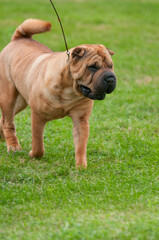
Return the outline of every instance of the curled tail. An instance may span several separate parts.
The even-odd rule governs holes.
[[[25,21],[19,26],[17,28],[13,35],[11,40],[13,41],[13,40],[21,38],[31,38],[33,34],[41,33],[43,32],[50,31],[51,29],[51,23],[47,22],[37,19],[28,19]]]

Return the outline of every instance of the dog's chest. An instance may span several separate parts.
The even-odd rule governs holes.
[[[72,101],[79,99],[77,98],[82,98],[78,96],[74,93],[74,92],[72,87],[66,87],[68,88],[64,88],[61,92],[61,100],[65,102],[65,101],[68,102],[66,101],[74,102]]]
[[[43,93],[37,98],[40,102],[38,104],[40,107],[42,112],[46,112],[44,113],[50,115],[51,118],[54,119],[62,118],[68,115],[69,115],[69,111],[79,105],[84,98],[83,96],[79,96],[75,94],[72,87],[69,87],[62,89],[56,87],[54,90],[55,91],[48,91],[48,89],[43,89]]]

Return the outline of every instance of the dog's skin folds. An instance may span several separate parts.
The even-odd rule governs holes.
[[[0,104],[2,115],[0,126],[0,134],[5,138],[8,151],[16,151],[21,149],[20,145],[16,136],[14,121],[15,115],[24,109],[29,104],[31,108],[32,140],[32,149],[29,154],[32,157],[42,157],[44,153],[43,137],[43,133],[45,125],[48,121],[68,116],[72,118],[73,122],[73,134],[75,149],[76,167],[87,167],[86,151],[89,132],[89,119],[93,105],[93,100],[97,99],[99,100],[104,98],[106,93],[110,93],[115,89],[116,79],[113,69],[113,63],[111,57],[112,51],[106,48],[102,45],[83,45],[70,49],[70,60],[68,65],[66,52],[55,53],[45,46],[31,38],[33,34],[45,32],[51,30],[51,24],[44,21],[33,19],[28,19],[18,27],[13,35],[11,42],[4,48],[0,54]]]

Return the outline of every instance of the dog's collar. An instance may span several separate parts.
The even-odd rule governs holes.
[[[72,79],[72,74],[70,68],[70,63],[71,62],[67,61],[68,66],[69,70],[68,68],[69,72],[69,75]]]
[[[68,49],[66,52],[68,58],[67,60],[69,63],[70,57],[70,53]]]
[[[68,49],[66,53],[67,54],[67,58],[68,57],[66,61],[68,65],[69,69],[69,74],[71,78],[72,76],[70,68],[70,53]]]

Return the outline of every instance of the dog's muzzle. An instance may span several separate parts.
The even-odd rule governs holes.
[[[98,80],[94,85],[93,89],[90,88],[86,86],[82,85],[81,84],[80,89],[82,93],[84,96],[94,100],[103,100],[105,98],[106,94],[109,94],[114,91],[114,90],[116,86],[116,77],[114,73],[112,72],[105,72],[101,74]]]

